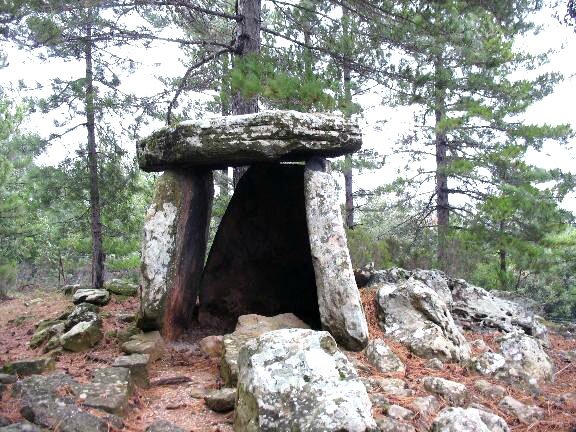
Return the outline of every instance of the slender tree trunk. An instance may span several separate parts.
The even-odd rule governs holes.
[[[353,179],[353,170],[352,172],[353,159],[352,155],[348,154],[345,157],[345,163],[343,173],[345,184],[345,209],[346,213],[345,218],[345,224],[348,229],[353,229],[355,224],[354,219]],[[345,109],[345,116],[350,118],[350,112],[349,108],[352,103],[351,84],[351,72],[349,67],[345,64],[343,67],[343,79]],[[343,8],[343,15],[342,20],[344,37],[348,37],[348,21],[349,17],[347,8]]]
[[[90,7],[88,11],[88,17],[86,27],[86,37],[84,49],[85,59],[85,102],[87,137],[87,152],[90,181],[90,206],[92,241],[92,288],[102,288],[104,280],[104,257],[102,235],[101,213],[99,187],[98,161],[95,131],[95,91],[93,83],[92,30],[93,11]]]
[[[436,197],[436,210],[438,239],[437,252],[437,258],[440,269],[444,271],[449,271],[448,253],[449,217],[449,202],[448,181],[447,166],[448,162],[447,157],[447,136],[441,126],[441,122],[445,119],[445,89],[442,81],[442,59],[439,55],[435,64],[435,72],[436,76],[435,83],[435,143],[436,165],[436,183],[435,187]]]
[[[231,109],[231,105],[230,84],[228,79],[229,67],[229,57],[227,53],[222,57],[222,69],[221,92],[221,112],[222,116],[226,116],[230,115]],[[229,181],[228,168],[221,170],[219,176],[214,176],[215,180],[217,179],[219,184],[218,185],[220,189],[220,194],[227,196],[229,195]]]
[[[260,33],[261,27],[261,0],[236,0],[236,14],[243,17],[237,24],[236,53],[236,58],[252,54],[259,54],[261,45]],[[246,98],[239,92],[235,92],[232,96],[232,114],[237,115],[254,113],[258,112],[258,97]],[[247,169],[247,167],[235,167],[233,175],[233,184],[236,186],[241,177]]]

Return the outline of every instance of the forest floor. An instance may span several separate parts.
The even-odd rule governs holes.
[[[505,419],[513,432],[576,431],[576,397],[567,402],[558,402],[558,395],[569,392],[576,392],[576,363],[564,362],[560,351],[576,349],[576,340],[551,334],[551,348],[546,350],[555,362],[556,372],[554,383],[543,385],[541,395],[534,396],[511,386],[507,387],[508,394],[521,401],[542,407],[546,414],[544,419],[530,425],[522,424],[499,409],[497,402],[474,392],[474,382],[482,377],[457,364],[447,364],[442,371],[426,368],[426,361],[410,354],[403,346],[385,337],[377,324],[373,293],[366,289],[362,295],[372,338],[383,338],[405,363],[407,372],[400,374],[381,374],[369,365],[362,353],[349,354],[355,361],[360,376],[376,378],[393,377],[404,379],[415,394],[409,397],[387,396],[391,403],[407,406],[414,397],[427,395],[421,383],[424,376],[438,376],[466,384],[472,395],[473,402],[483,404]],[[151,381],[169,377],[187,377],[191,380],[183,384],[166,386],[153,386],[148,389],[137,389],[131,400],[131,408],[124,420],[126,431],[142,431],[155,420],[162,419],[167,420],[189,431],[232,432],[233,413],[220,414],[207,409],[201,396],[206,390],[220,388],[218,363],[201,352],[197,341],[212,332],[208,330],[191,332],[169,347],[161,359],[151,365],[149,372]],[[42,319],[56,316],[71,306],[70,298],[57,293],[30,293],[0,302],[0,363],[42,355],[41,351],[29,349],[28,344],[36,323]],[[113,333],[130,325],[121,321],[117,315],[136,312],[137,299],[120,300],[113,298],[109,304],[102,308],[104,339],[90,351],[85,353],[64,353],[57,358],[56,369],[66,372],[81,382],[87,382],[93,370],[110,364],[114,358],[122,354],[119,342]],[[18,402],[6,392],[0,403],[0,414],[15,421],[20,419]],[[464,332],[468,340],[483,339],[490,347],[495,348],[497,333],[480,333]],[[433,419],[417,416],[412,422],[418,431],[427,431]],[[374,417],[383,416],[382,407],[373,407]],[[501,385],[506,383],[491,381]]]

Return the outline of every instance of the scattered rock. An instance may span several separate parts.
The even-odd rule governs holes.
[[[99,308],[95,305],[90,303],[81,303],[76,305],[72,311],[68,315],[66,319],[66,330],[68,331],[77,324],[81,322],[101,321],[98,312]]]
[[[21,376],[26,376],[40,374],[46,371],[51,371],[55,369],[55,361],[50,357],[44,356],[42,357],[24,359],[6,363],[3,368],[4,373]]]
[[[109,292],[117,295],[126,296],[135,296],[138,292],[138,285],[126,280],[120,279],[112,279],[104,282],[104,289],[108,290]]]
[[[41,428],[31,423],[25,422],[19,422],[0,427],[0,432],[45,432]]]
[[[60,336],[59,340],[62,347],[67,350],[75,352],[79,352],[84,351],[94,346],[102,339],[103,335],[101,329],[101,321],[92,321],[88,322],[84,321],[75,325],[68,331]]]
[[[221,358],[224,350],[224,344],[223,339],[225,338],[221,335],[212,335],[201,339],[199,344],[202,351],[207,355],[212,358]]]
[[[30,341],[29,345],[31,349],[35,349],[42,345],[45,342],[54,337],[58,337],[64,333],[65,329],[65,323],[62,321],[53,321],[54,324],[49,326],[43,327],[35,332]]]
[[[485,352],[482,354],[472,362],[472,366],[474,370],[483,375],[491,375],[506,365],[506,360],[501,354],[490,352]]]
[[[17,375],[14,374],[0,373],[0,384],[12,384],[16,382],[18,378]]]
[[[385,373],[392,372],[405,372],[405,366],[397,355],[386,345],[384,341],[380,339],[369,341],[369,342],[365,350],[365,354],[368,361],[381,372]]]
[[[474,384],[475,388],[484,396],[493,400],[498,400],[502,398],[507,395],[507,391],[506,391],[505,387],[499,385],[493,384],[485,380],[477,380]]]
[[[535,384],[541,381],[552,381],[554,374],[554,367],[550,358],[542,348],[539,342],[534,338],[518,332],[505,335],[501,338],[500,348],[502,354],[506,360],[505,370],[501,373],[506,377],[517,377],[531,384]]]
[[[83,401],[83,405],[88,407],[95,408],[120,416],[124,415],[128,407],[128,402],[133,390],[133,383],[130,370],[122,367],[107,367],[95,370],[92,382],[83,386],[81,392],[78,396]]]
[[[435,396],[429,395],[415,398],[410,404],[410,408],[421,415],[426,416],[431,416],[435,414],[440,408],[440,404],[438,400]]]
[[[530,424],[537,420],[544,418],[544,410],[538,406],[532,405],[526,405],[510,396],[505,396],[499,403],[499,407],[505,411],[517,417],[522,423],[526,424]]]
[[[416,432],[413,426],[407,423],[388,417],[385,417],[376,419],[376,424],[379,431],[384,432]]]
[[[458,408],[450,407],[441,411],[432,424],[431,432],[509,432],[509,428],[506,422],[500,417],[492,413],[486,411],[473,408]]]
[[[385,411],[388,416],[395,419],[400,420],[410,420],[414,417],[414,413],[410,410],[399,405],[389,405]]]
[[[425,377],[423,380],[423,384],[425,389],[430,392],[442,396],[450,405],[457,406],[462,406],[466,404],[469,396],[466,386],[463,384],[437,377]]]
[[[88,289],[91,287],[80,285],[82,284],[70,284],[62,286],[61,290],[64,295],[69,296],[70,296],[76,293],[76,291],[80,290],[81,289]]]
[[[117,357],[112,364],[112,367],[120,367],[129,369],[131,373],[131,378],[135,385],[144,388],[148,388],[149,386],[148,365],[150,361],[150,354],[132,354],[130,355]]]
[[[129,340],[122,345],[122,350],[128,354],[148,354],[150,357],[150,362],[154,362],[160,358],[164,351],[165,347],[164,341],[161,335],[158,331],[153,331],[151,332],[142,333],[131,336]]]
[[[432,358],[428,360],[425,365],[427,368],[436,370],[440,370],[444,369],[444,365],[441,360],[440,360],[436,358]]]
[[[75,292],[73,296],[73,300],[74,304],[84,303],[90,303],[101,306],[106,305],[110,299],[110,295],[108,291],[103,289],[80,289]]]
[[[145,432],[186,432],[186,430],[179,427],[167,421],[163,420],[156,420],[146,428]]]
[[[239,359],[238,395],[234,427],[235,432],[275,430],[311,430],[361,432],[373,430],[376,426],[371,414],[371,406],[366,390],[349,361],[338,349],[335,340],[329,333],[302,329],[285,329],[266,333],[248,343],[241,349]]]
[[[404,397],[413,395],[413,390],[409,389],[407,383],[401,379],[395,378],[384,378],[377,380],[377,383],[380,388],[385,394]]]
[[[409,279],[396,285],[390,284],[383,284],[379,287],[377,297],[377,309],[381,327],[389,335],[404,344],[416,355],[426,358],[438,358],[443,361],[460,361],[467,360],[470,355],[470,349],[464,337],[453,321],[452,316],[448,307],[438,294],[419,280]]]
[[[254,314],[239,316],[235,332],[223,336],[223,352],[220,372],[222,376],[225,386],[236,386],[238,374],[238,357],[240,349],[249,341],[254,339],[263,334],[270,331],[288,328],[299,328],[308,329],[309,326],[293,314],[288,313],[270,317],[266,317]]]
[[[365,348],[368,342],[368,328],[352,268],[340,206],[339,194],[336,182],[329,171],[328,161],[319,158],[311,158],[306,164],[304,180],[306,216],[313,264],[314,268],[322,328],[330,332],[339,344],[348,350],[359,351]]]
[[[212,391],[205,396],[204,400],[207,406],[212,410],[218,412],[227,412],[233,410],[234,408],[236,397],[236,388],[223,388],[221,389]]]

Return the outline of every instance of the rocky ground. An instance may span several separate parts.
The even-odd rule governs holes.
[[[379,287],[368,287],[360,290],[368,321],[371,340],[380,338],[402,362],[394,367],[395,372],[381,372],[365,353],[345,353],[358,372],[372,402],[372,414],[381,431],[428,431],[442,409],[450,405],[459,405],[489,410],[506,421],[511,431],[576,431],[576,361],[565,354],[576,349],[576,339],[550,332],[547,353],[554,363],[553,382],[541,382],[537,387],[507,384],[508,380],[498,379],[492,375],[482,376],[463,363],[425,359],[417,356],[396,338],[391,340],[381,329],[376,302]],[[218,413],[208,407],[204,398],[212,390],[220,388],[223,384],[219,371],[219,358],[211,358],[198,342],[215,331],[198,330],[165,347],[159,359],[148,366],[150,388],[137,387],[130,398],[122,420],[117,417],[112,419],[102,411],[90,408],[85,411],[105,420],[108,425],[128,431],[143,431],[156,420],[166,420],[188,431],[232,431],[233,411]],[[94,385],[93,371],[111,366],[116,358],[122,355],[121,345],[129,336],[133,324],[129,318],[137,309],[137,299],[113,296],[108,304],[100,308],[102,338],[89,350],[82,352],[61,351],[55,358],[55,369],[71,376],[81,385]],[[55,317],[71,307],[71,297],[56,293],[32,293],[0,303],[0,364],[44,355],[42,348],[30,349],[29,343],[36,330],[35,326],[40,320]],[[470,344],[472,358],[480,356],[484,352],[498,352],[500,331],[488,327],[480,331],[464,331],[463,335]],[[4,388],[0,402],[0,416],[11,422],[21,421],[21,397],[12,396],[15,384],[1,384]],[[445,383],[433,377],[446,379],[464,385],[464,392],[446,390]],[[437,431],[462,430],[442,428],[436,423]],[[83,400],[79,398],[73,402],[82,407]],[[525,404],[516,409],[514,400]],[[491,430],[504,430],[494,426]]]

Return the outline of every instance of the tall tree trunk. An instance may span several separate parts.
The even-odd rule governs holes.
[[[353,187],[353,170],[352,172],[353,159],[352,155],[348,154],[345,157],[345,161],[343,173],[345,185],[345,209],[346,213],[345,220],[345,224],[348,229],[354,229],[354,210]],[[351,72],[349,67],[345,64],[343,67],[343,79],[345,110],[345,116],[350,118],[350,107],[352,102],[351,85]],[[343,15],[342,20],[344,37],[348,37],[348,25],[349,13],[348,9],[343,8]]]
[[[92,241],[92,288],[102,288],[104,280],[104,257],[102,235],[101,213],[99,189],[98,160],[96,144],[95,127],[95,91],[93,83],[92,32],[93,9],[89,7],[86,28],[86,37],[84,49],[85,59],[85,101],[86,117],[87,139],[87,152],[90,181],[90,206]]]
[[[449,200],[448,183],[447,164],[448,166],[447,153],[448,148],[447,141],[447,136],[441,125],[445,117],[445,90],[443,82],[442,73],[443,66],[441,56],[438,56],[435,63],[435,105],[434,109],[435,115],[435,128],[436,182],[435,188],[436,196],[436,209],[438,241],[437,250],[437,258],[440,269],[446,272],[450,270],[448,257],[449,213]]]
[[[221,112],[222,116],[226,116],[230,115],[231,109],[230,103],[231,99],[230,90],[230,84],[228,79],[229,67],[229,55],[225,54],[222,58],[222,68],[221,91]],[[229,181],[228,168],[221,170],[219,176],[214,175],[214,179],[217,180],[220,191],[219,193],[228,196],[229,194]]]
[[[261,43],[260,35],[261,25],[261,0],[236,0],[236,14],[243,18],[237,23],[236,50],[236,58],[247,55],[260,53]],[[237,115],[254,113],[258,112],[258,97],[247,98],[239,92],[235,92],[232,96],[232,114]],[[241,177],[247,169],[247,167],[235,167],[233,175],[233,184],[236,186]]]

